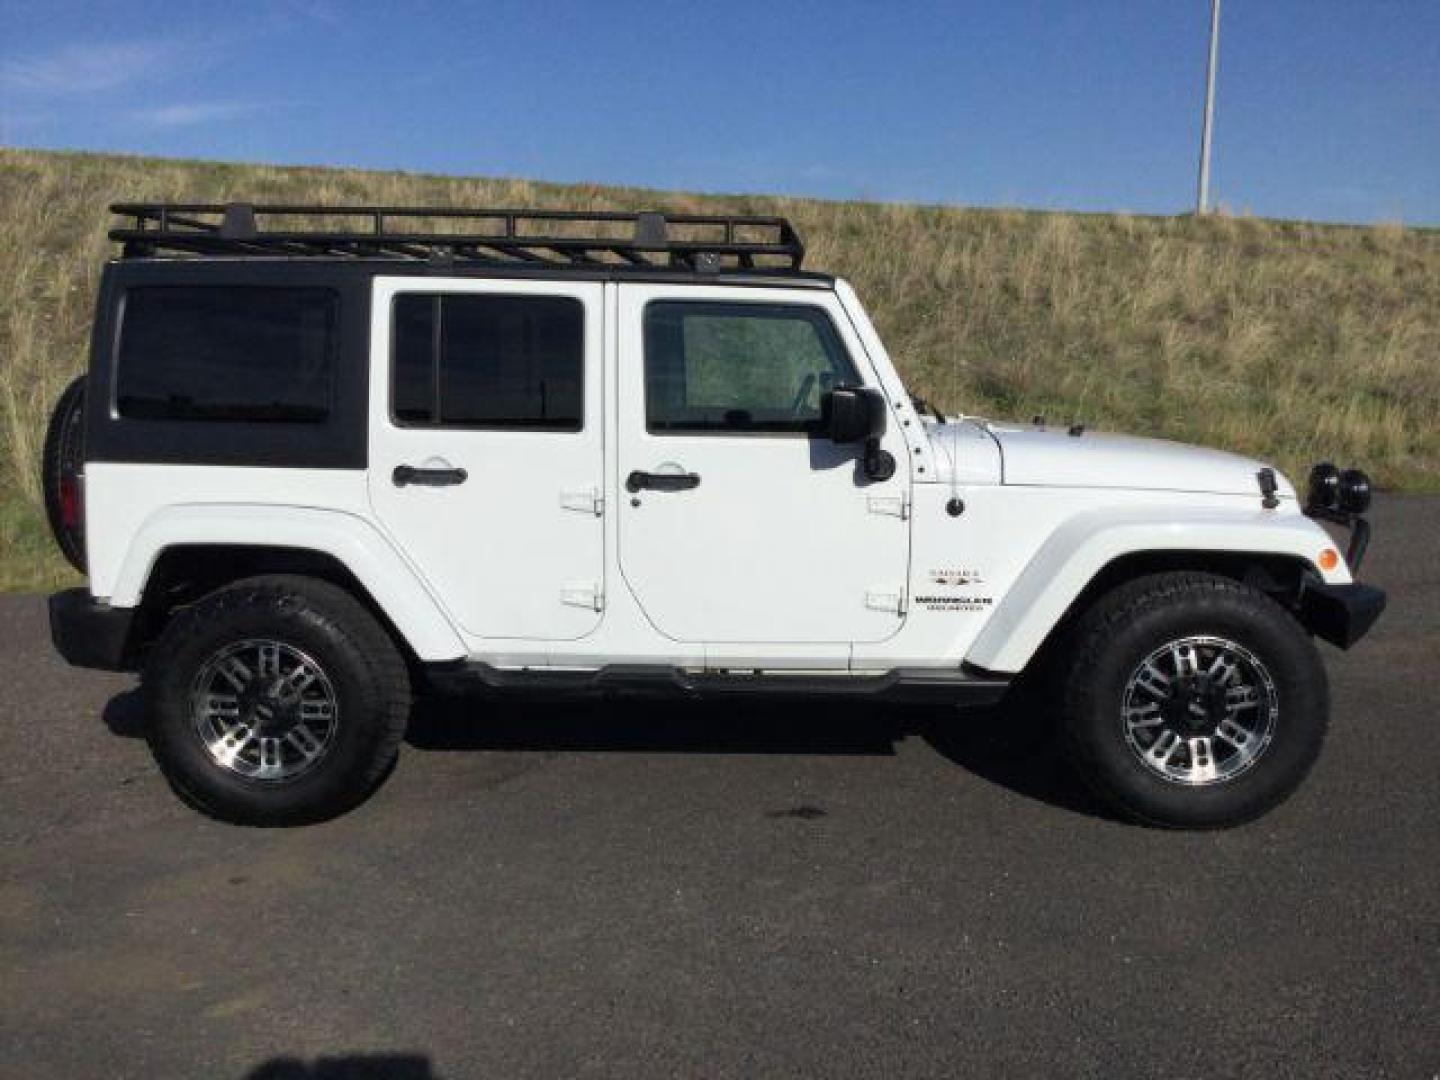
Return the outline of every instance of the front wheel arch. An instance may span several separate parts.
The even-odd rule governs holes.
[[[1092,609],[1114,591],[1142,578],[1165,573],[1200,573],[1228,579],[1255,589],[1300,619],[1300,599],[1306,581],[1314,577],[1314,571],[1305,560],[1295,556],[1258,552],[1230,552],[1199,550],[1137,551],[1117,557],[1099,570],[1072,601],[1037,648],[1027,668],[1042,668],[1053,665],[1055,655],[1071,645],[1075,626]]]

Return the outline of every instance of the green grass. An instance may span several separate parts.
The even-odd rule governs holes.
[[[49,591],[82,583],[81,578],[57,553],[43,510],[31,500],[22,498],[10,498],[0,501],[0,592],[26,592]]]
[[[911,388],[947,409],[1004,418],[1048,418],[1223,447],[1273,460],[1293,476],[1320,457],[1364,466],[1389,490],[1440,490],[1440,232],[1389,225],[1363,228],[1223,216],[1199,219],[978,210],[756,197],[710,197],[592,186],[324,169],[237,165],[0,149],[0,588],[41,588],[72,579],[47,541],[38,499],[38,450],[50,404],[85,360],[94,292],[104,260],[113,255],[105,206],[120,199],[601,208],[781,213],[795,221],[809,247],[807,265],[841,274],[856,286]]]

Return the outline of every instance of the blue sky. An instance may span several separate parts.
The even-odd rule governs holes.
[[[301,0],[189,4],[172,0],[114,0],[108,3],[0,0],[0,144],[641,185],[656,188],[1070,209],[1175,212],[1192,205],[1209,0],[890,2],[539,0],[452,0],[446,3]],[[1440,224],[1440,0],[1227,0],[1223,23],[1213,188],[1217,202],[1265,216]]]

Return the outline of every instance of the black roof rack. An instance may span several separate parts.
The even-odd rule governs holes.
[[[157,255],[334,257],[379,258],[465,263],[519,263],[533,266],[668,269],[710,273],[728,270],[799,271],[805,248],[787,218],[765,216],[565,211],[530,209],[472,209],[409,207],[160,203],[119,203],[111,206],[112,213],[132,220],[110,231],[110,238],[123,244],[123,258]]]

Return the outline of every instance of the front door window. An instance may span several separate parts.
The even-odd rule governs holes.
[[[856,380],[854,370],[827,314],[818,308],[796,305],[656,301],[646,306],[644,324],[647,429],[652,433],[814,433],[819,429],[821,396],[836,385]]]

